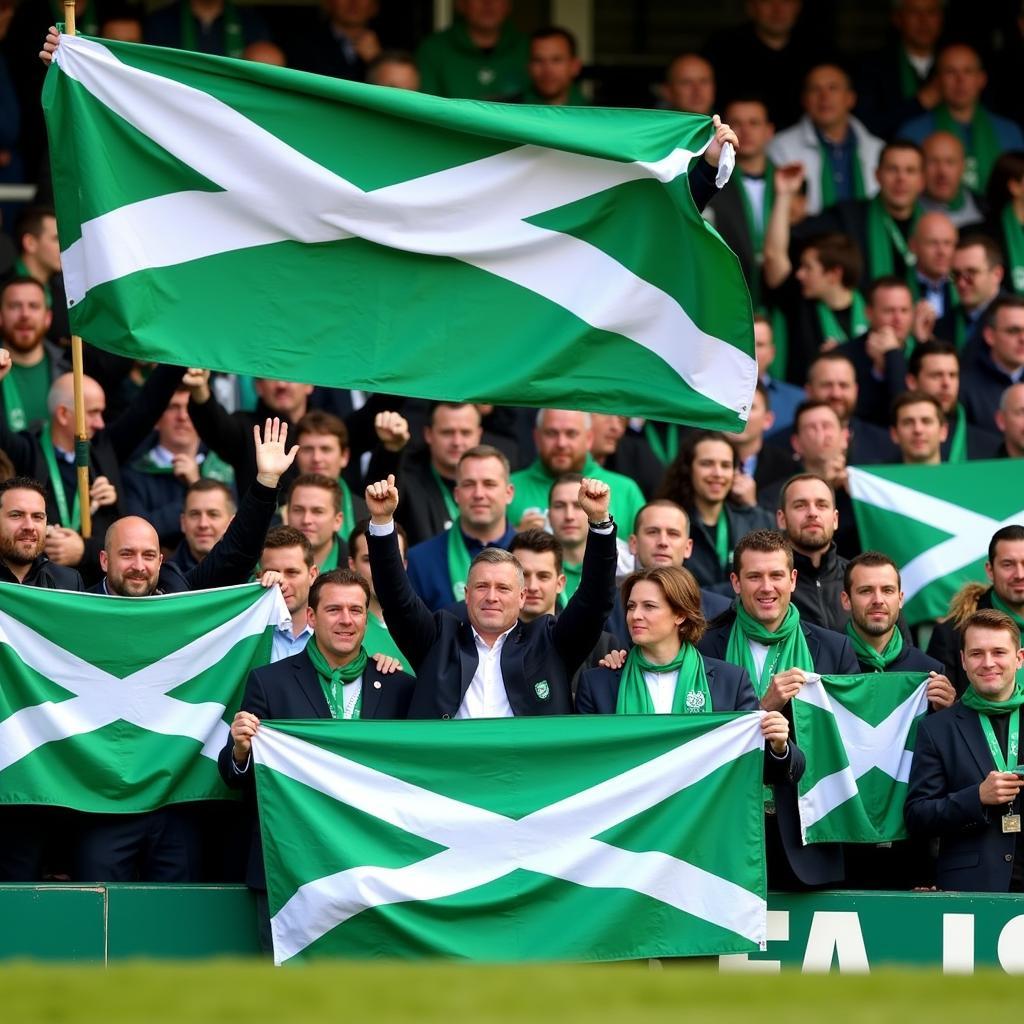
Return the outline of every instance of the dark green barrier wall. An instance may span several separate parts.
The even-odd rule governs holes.
[[[818,893],[798,896],[772,895],[769,901],[769,944],[765,953],[720,958],[721,970],[769,972],[785,970],[859,972],[887,965],[915,965],[965,973],[982,966],[998,966],[1010,973],[1024,973],[1024,897],[1009,895],[959,895],[920,893]],[[249,891],[239,886],[129,886],[20,885],[0,887],[0,957],[103,962],[132,957],[185,958],[257,955],[255,903]]]

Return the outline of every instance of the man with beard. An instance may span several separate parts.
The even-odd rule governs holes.
[[[840,601],[847,560],[838,555],[833,537],[838,526],[838,514],[834,490],[826,480],[812,472],[792,476],[784,485],[780,493],[776,519],[779,530],[785,533],[793,549],[794,566],[797,571],[796,586],[791,600],[799,610],[802,620],[835,631],[842,631],[848,618],[848,611]]]
[[[10,353],[12,368],[3,383],[0,397],[9,430],[21,430],[48,417],[47,398],[51,383],[67,368],[61,350],[46,338],[52,315],[47,306],[46,295],[43,285],[32,277],[22,276],[8,281],[0,290],[0,333],[4,347]]]

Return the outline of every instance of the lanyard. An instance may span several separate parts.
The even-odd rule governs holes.
[[[9,430],[20,431],[27,427],[27,419],[19,389],[12,368],[0,386],[4,403],[6,418]]]
[[[57,466],[54,446],[52,440],[50,423],[46,422],[43,427],[40,441],[50,480],[52,490],[57,504],[61,525],[77,531],[81,524],[80,495],[77,486],[74,492],[74,499],[71,514],[69,515],[66,492],[63,479],[60,474]]]
[[[1007,744],[1007,752],[1005,757],[996,738],[992,724],[987,715],[978,715],[981,727],[997,770],[1006,772],[1017,766],[1019,747],[1019,730],[1020,710],[1018,706],[1010,715]]]
[[[324,688],[327,701],[333,719],[361,719],[361,707],[362,687],[359,680],[353,680],[351,696],[342,703],[339,699],[339,686],[338,681],[333,681]],[[342,684],[342,695],[346,684]]]

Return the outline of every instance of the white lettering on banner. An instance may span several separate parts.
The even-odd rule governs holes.
[[[719,970],[724,973],[779,973],[783,963],[779,960],[751,960],[748,954],[730,954],[719,956]],[[789,923],[790,915],[788,911],[768,910],[767,915],[767,942],[785,942],[789,940],[790,934]]]
[[[818,972],[829,973],[834,958],[841,973],[868,973],[870,969],[858,914],[854,912],[819,911],[814,913],[808,937],[802,969],[806,973]]]
[[[1024,974],[1024,914],[1013,918],[1005,924],[1000,933],[997,946],[997,954],[1000,965],[1008,974]]]
[[[942,941],[943,973],[973,974],[975,963],[975,923],[973,914],[943,914],[943,937]]]

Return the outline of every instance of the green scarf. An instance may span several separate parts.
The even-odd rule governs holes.
[[[736,617],[729,635],[725,660],[748,671],[759,699],[763,696],[776,672],[797,668],[810,672],[814,672],[814,665],[800,623],[799,613],[795,605],[790,605],[782,622],[776,631],[770,632],[744,609],[741,603],[736,601]],[[763,670],[758,674],[749,645],[749,640],[775,648],[765,660]]]
[[[460,527],[460,521],[457,515],[447,533],[447,539],[446,543],[448,572],[451,583],[454,602],[464,600],[471,561],[471,557]]]
[[[725,505],[721,509],[715,525],[715,548],[718,561],[723,570],[727,570],[729,565],[731,553],[730,548],[729,525]]]
[[[858,660],[872,672],[885,672],[894,661],[899,657],[903,650],[904,642],[901,632],[897,627],[893,629],[891,637],[881,652],[865,641],[855,630],[852,621],[847,621],[845,628],[846,634],[850,639]]]
[[[340,543],[339,539],[336,535],[330,550],[323,564],[318,567],[319,573],[322,574],[338,568],[340,552]]]
[[[1013,610],[997,595],[994,589],[989,590],[990,599],[993,607],[998,610],[1009,616],[1013,619],[1020,629],[1024,630],[1024,617]]]
[[[764,177],[764,188],[762,201],[760,223],[755,215],[749,194],[743,180],[745,176],[740,172],[736,186],[739,190],[746,224],[755,260],[756,269],[750,284],[752,304],[756,307],[760,301],[761,280],[760,269],[763,264],[764,237],[774,202],[774,166],[767,162]]]
[[[318,646],[317,640],[314,635],[307,643],[305,650],[316,672],[332,717],[336,719],[359,719],[361,714],[362,692],[360,691],[354,703],[350,707],[345,707],[339,684],[343,685],[354,681],[363,674],[368,660],[365,647],[361,647],[357,657],[346,665],[338,668],[331,668]]]
[[[821,168],[821,179],[822,211],[837,203],[837,195],[831,161],[826,146],[819,141],[819,145]],[[859,200],[866,198],[866,192],[864,184],[859,151],[859,147],[855,142],[852,162],[853,174],[852,190],[850,198]]]
[[[79,530],[81,525],[80,493],[78,487],[74,488],[73,504],[69,510],[64,482],[57,464],[55,447],[52,440],[51,425],[48,420],[43,426],[40,439],[40,444],[58,511],[60,525],[73,530]]]
[[[911,62],[905,50],[901,46],[899,54],[900,90],[904,100],[909,100],[916,96],[923,82],[914,66]]]
[[[788,325],[786,318],[781,309],[777,307],[767,311],[762,308],[761,312],[767,312],[770,317],[776,353],[775,358],[769,367],[769,374],[774,379],[784,381],[788,379],[789,338]]]
[[[854,290],[850,309],[850,337],[842,327],[834,311],[821,300],[815,302],[817,317],[822,333],[823,340],[832,339],[841,343],[860,336],[868,331],[869,326],[866,314],[866,306],[863,297],[859,291]]]
[[[962,463],[967,461],[967,427],[965,410],[962,403],[957,403],[949,454],[947,463]]]
[[[9,430],[16,432],[26,429],[28,425],[27,417],[19,388],[12,368],[0,385],[0,393],[3,399],[6,419]]]
[[[963,178],[964,185],[977,193],[984,190],[993,166],[1000,153],[1000,146],[993,123],[987,111],[978,103],[969,126],[954,120],[945,104],[941,104],[933,110],[935,130],[949,132],[962,140],[966,155],[966,166]]]
[[[1005,702],[995,702],[991,701],[977,693],[973,686],[968,686],[961,699],[962,704],[985,716],[1006,714],[1024,705],[1024,687],[1018,682],[1013,693]]]
[[[567,563],[563,563],[563,572],[566,578],[566,585],[561,597],[566,604],[572,597],[580,585],[582,570],[582,562],[575,565],[571,565]]]
[[[910,251],[907,242],[893,218],[884,207],[880,197],[876,196],[869,204],[867,219],[869,277],[873,279],[897,273],[893,252],[894,248],[899,253],[903,266],[899,272],[904,275],[912,292],[917,286],[914,270],[916,259]],[[912,233],[921,215],[921,207],[915,203],[910,226],[910,233]]]
[[[642,654],[639,646],[633,646],[628,653],[621,677],[616,706],[616,714],[655,714],[654,705],[644,677],[644,672],[666,673],[676,671],[677,677],[671,710],[672,714],[708,713],[713,710],[703,659],[693,644],[683,643],[677,656],[666,665],[654,665]]]
[[[675,461],[679,450],[679,428],[673,424],[665,424],[665,435],[663,439],[653,421],[647,419],[644,426],[644,434],[655,456],[664,467]]]
[[[1024,230],[1013,209],[1012,203],[1007,203],[1001,214],[1001,221],[1006,244],[1011,283],[1015,293],[1024,294]]]
[[[449,521],[454,524],[459,516],[459,511],[452,492],[434,466],[431,461],[430,470],[444,503]]]
[[[224,39],[225,57],[240,58],[244,55],[245,44],[244,35],[238,10],[232,0],[225,0],[223,12],[224,26]],[[198,48],[198,42],[195,19],[188,0],[180,0],[181,8],[181,49],[195,52]]]
[[[342,529],[347,532],[352,530],[355,525],[355,520],[353,500],[351,491],[348,485],[340,475],[338,481],[342,497]]]

